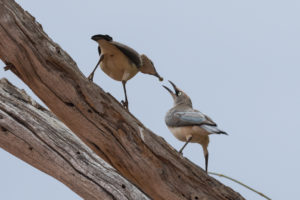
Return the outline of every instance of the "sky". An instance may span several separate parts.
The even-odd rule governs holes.
[[[97,44],[89,38],[95,34],[109,34],[116,41],[126,44],[151,58],[161,76],[165,78],[164,85],[170,86],[166,80],[171,80],[191,97],[194,107],[211,117],[230,136],[220,135],[211,135],[209,147],[209,171],[225,174],[246,184],[274,199],[294,199],[299,196],[300,162],[298,155],[300,151],[299,117],[300,109],[300,59],[299,55],[300,51],[300,1],[292,0],[258,0],[246,1],[234,0],[190,1],[168,0],[163,1],[117,0],[105,1],[93,0],[53,1],[17,0],[20,5],[29,12],[42,24],[44,31],[74,59],[83,73],[88,76],[98,60]],[[82,199],[58,181],[0,149],[0,199],[11,200],[23,200]],[[184,143],[177,140],[167,128],[164,122],[165,113],[173,106],[172,98],[155,77],[139,73],[127,83],[127,88],[130,110],[142,123],[164,139],[176,149],[180,149]],[[121,83],[113,80],[98,69],[95,74],[94,82],[121,101],[124,97]],[[201,146],[197,144],[189,144],[183,152],[184,156],[204,169],[204,159]],[[220,181],[250,200],[258,200],[264,198],[228,180],[216,177]],[[23,88],[38,100],[26,85],[10,72],[6,72],[0,67],[0,78],[5,77],[18,87]]]

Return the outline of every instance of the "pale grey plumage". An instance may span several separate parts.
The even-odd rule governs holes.
[[[182,151],[189,142],[193,142],[198,143],[202,145],[205,157],[206,169],[207,173],[208,159],[208,152],[207,148],[209,141],[208,135],[213,134],[228,134],[218,128],[216,123],[209,118],[209,117],[197,110],[193,109],[192,102],[188,96],[173,83],[169,81],[172,85],[176,93],[173,93],[167,86],[163,86],[168,90],[172,96],[174,101],[174,107],[170,109],[167,113],[165,117],[165,122],[169,129],[177,139],[181,140],[186,142],[179,152],[181,153]]]
[[[171,127],[196,126],[199,126],[205,130],[210,134],[217,133],[215,134],[219,134],[221,133],[226,134],[225,132],[217,128],[217,124],[209,118],[209,117],[197,110],[193,109],[191,100],[190,99],[183,91],[180,91],[176,86],[175,92],[174,105],[174,107],[168,111],[165,117],[166,126]]]
[[[190,107],[191,108],[186,108],[181,105],[179,105],[172,108],[172,109],[167,112],[165,119],[167,126],[172,127],[193,126],[199,126],[204,129],[210,134],[216,133],[217,134],[222,134],[220,133],[226,134],[225,132],[219,129],[218,130],[217,124],[210,119],[205,115],[197,110],[195,110]]]
[[[207,116],[200,112],[191,108],[192,107],[184,107],[181,105],[173,107],[171,110],[170,109],[166,115],[165,121],[168,126],[173,127],[189,126],[194,125],[198,125],[200,126],[205,124],[211,126],[216,126],[216,124],[207,117]]]

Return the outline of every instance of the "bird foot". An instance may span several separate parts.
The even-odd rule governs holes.
[[[123,107],[127,110],[128,110],[128,102],[127,101],[123,101],[122,99],[121,103]]]
[[[5,61],[6,65],[4,68],[5,71],[14,69],[15,67],[12,63],[6,62]]]
[[[89,82],[90,81],[93,81],[93,74],[90,74],[88,77]]]

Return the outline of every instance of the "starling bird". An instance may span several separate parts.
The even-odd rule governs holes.
[[[100,35],[95,35],[90,38],[97,42],[99,46],[98,45],[98,50],[100,58],[94,69],[90,75],[89,75],[88,79],[92,81],[93,79],[94,73],[98,65],[100,64],[101,69],[109,76],[113,79],[122,82],[124,92],[125,96],[125,101],[122,101],[123,106],[128,110],[128,102],[126,88],[126,82],[136,75],[139,71],[143,73],[153,75],[159,78],[160,82],[164,79],[157,73],[153,63],[146,55],[137,53],[135,50],[123,44],[113,41],[112,37],[108,35],[102,35],[98,34]]]
[[[227,133],[217,128],[217,124],[204,114],[197,110],[193,109],[191,99],[183,91],[176,87],[176,85],[169,80],[175,91],[175,93],[172,92],[172,90],[165,86],[163,86],[171,95],[174,101],[174,106],[167,113],[165,117],[165,123],[169,129],[178,140],[185,142],[184,146],[180,149],[179,153],[182,153],[183,150],[189,142],[198,143],[202,145],[203,150],[205,158],[205,169],[207,174],[208,162],[208,153],[209,135],[212,134],[227,134]]]

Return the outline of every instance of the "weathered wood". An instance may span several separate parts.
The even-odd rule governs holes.
[[[12,0],[1,0],[0,5],[0,58],[6,63],[10,64],[10,69],[30,87],[34,92],[51,110],[65,124],[86,144],[97,154],[113,166],[125,177],[154,199],[165,199],[169,200],[184,199],[244,199],[240,195],[208,175],[199,167],[182,157],[161,138],[154,134],[128,112],[112,97],[96,85],[87,80],[67,53],[63,50],[44,33],[41,27],[30,14],[26,12]]]
[[[109,165],[88,148],[83,142],[50,112],[31,99],[24,91],[18,89],[12,85],[5,79],[0,79],[0,147],[40,170],[52,176],[62,182],[79,195],[85,199],[125,199],[132,200],[149,199],[146,195],[120,175]]]

